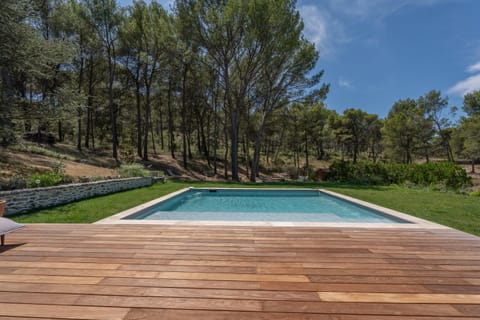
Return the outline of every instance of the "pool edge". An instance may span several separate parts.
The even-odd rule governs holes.
[[[323,189],[297,188],[289,188],[286,190],[316,190],[323,193],[367,208],[397,219],[407,221],[407,223],[370,223],[348,222],[312,222],[258,221],[200,221],[192,220],[188,221],[184,220],[150,220],[146,219],[142,220],[126,219],[122,219],[166,200],[193,189],[213,189],[204,187],[199,188],[187,187],[134,207],[98,221],[93,224],[153,224],[157,225],[210,226],[254,226],[277,227],[333,227],[364,228],[383,228],[392,229],[396,228],[407,229],[449,229],[448,227],[432,222],[404,213],[341,194],[331,191]],[[263,190],[285,190],[285,188],[235,188],[233,189]],[[233,188],[213,188],[216,189],[231,189]]]

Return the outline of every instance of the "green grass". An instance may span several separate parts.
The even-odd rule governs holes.
[[[327,189],[396,210],[427,220],[451,227],[462,231],[480,236],[480,197],[475,197],[459,194],[421,189],[416,189],[394,186],[389,186],[373,188],[363,188],[347,186],[329,186]]]
[[[480,235],[480,197],[471,197],[459,194],[394,186],[363,186],[347,184],[325,183],[317,184],[313,183],[257,184],[185,182],[168,182],[164,184],[156,184],[150,187],[143,188],[85,200],[52,208],[35,211],[27,214],[18,215],[13,217],[15,221],[23,223],[92,223],[116,213],[169,193],[189,186],[210,187],[301,187],[314,188],[323,188],[373,203],[458,229],[473,234]]]

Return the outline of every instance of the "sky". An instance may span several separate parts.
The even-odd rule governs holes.
[[[449,97],[449,106],[462,107],[464,94],[476,90],[480,90],[480,21],[478,17],[480,10],[480,0],[297,0],[297,7],[305,23],[304,36],[315,44],[320,53],[317,69],[326,71],[322,80],[330,84],[330,91],[326,100],[327,107],[340,113],[347,108],[357,108],[385,117],[396,100],[410,98],[416,99],[434,89]],[[174,2],[170,0],[157,1],[167,8]],[[119,0],[121,5],[131,4],[132,0]]]

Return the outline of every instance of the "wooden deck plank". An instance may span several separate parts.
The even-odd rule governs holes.
[[[233,319],[292,319],[349,320],[358,319],[399,320],[415,320],[474,319],[480,316],[480,239],[454,230],[414,229],[257,227],[126,225],[47,225],[29,225],[19,232],[9,235],[7,246],[0,249],[0,318],[51,319]]]
[[[71,319],[106,320],[120,320],[124,319],[130,310],[127,308],[116,308],[73,306],[46,305],[36,304],[18,304],[0,303],[0,316],[23,317],[36,317],[52,319]]]
[[[480,295],[470,294],[442,294],[400,293],[380,293],[376,292],[372,293],[333,292],[318,292],[320,300],[332,302],[373,302],[396,303],[426,303],[449,304],[480,304]]]
[[[373,320],[453,320],[457,319],[466,320],[477,320],[477,317],[436,317],[414,316],[362,315],[357,315],[339,314],[334,317],[328,314],[296,313],[262,312],[242,312],[220,311],[188,310],[150,309],[134,308],[127,316],[124,320],[151,319],[174,320],[250,320],[254,319],[265,320]]]

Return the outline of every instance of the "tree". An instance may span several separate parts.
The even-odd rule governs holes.
[[[424,96],[420,97],[417,102],[418,105],[424,108],[425,113],[428,118],[432,120],[434,128],[440,139],[440,144],[443,148],[445,153],[447,156],[448,161],[454,161],[453,154],[450,144],[451,134],[451,130],[449,130],[452,124],[448,117],[443,116],[443,113],[448,106],[448,97],[442,97],[441,92],[436,90],[432,90]]]
[[[384,125],[384,121],[380,119],[379,120],[377,115],[369,115],[367,121],[369,122],[368,126],[367,141],[366,140],[369,156],[369,158],[375,163],[381,154],[383,150],[382,137],[382,129]]]
[[[369,139],[369,134],[373,133],[374,126],[378,120],[378,115],[369,114],[359,109],[354,109],[350,108],[345,110],[342,116],[335,119],[336,120],[332,125],[336,132],[337,136],[341,142],[350,152],[352,154],[353,162],[356,163],[360,152],[366,151]]]
[[[480,157],[480,90],[464,95],[463,109],[467,114],[469,116],[461,118],[460,125],[454,130],[453,137],[456,142],[459,155],[471,160],[471,169],[472,173],[475,173],[475,163]]]
[[[178,0],[176,4],[177,16],[182,20],[184,25],[189,24],[192,30],[192,35],[198,46],[205,50],[209,59],[205,61],[218,76],[225,95],[225,111],[228,115],[229,121],[231,171],[233,180],[239,180],[238,161],[239,132],[241,117],[246,105],[246,96],[250,82],[257,70],[255,56],[258,52],[254,49],[248,50],[245,46],[247,37],[246,32],[248,6],[246,2],[239,0],[221,1],[217,0],[211,1]]]
[[[148,5],[142,1],[137,1],[130,9],[130,14],[129,19],[126,23],[124,29],[120,34],[123,35],[123,46],[128,48],[133,47],[127,54],[134,54],[134,59],[132,64],[126,64],[135,81],[136,87],[137,117],[137,153],[144,160],[148,160],[148,137],[151,127],[151,115],[152,87],[156,80],[157,74],[160,68],[160,62],[162,54],[164,50],[164,42],[163,37],[166,32],[168,20],[166,11],[157,3],[153,2]],[[144,111],[143,128],[141,126],[141,110],[140,103],[142,92],[144,99],[143,113]],[[142,139],[143,141],[143,153],[142,150]]]
[[[329,124],[329,120],[332,115],[333,117],[334,111],[327,109],[324,103],[317,103],[312,106],[309,117],[313,120],[312,138],[316,145],[317,149],[317,160],[323,160],[326,156],[326,149],[328,145],[332,141],[333,137],[333,130]]]
[[[464,157],[471,160],[471,172],[475,174],[475,163],[480,157],[480,116],[475,116],[477,117],[462,118],[460,126],[455,129],[454,138],[457,142],[459,155]]]
[[[463,109],[469,116],[480,115],[480,90],[478,90],[467,94],[464,96]]]
[[[59,120],[62,106],[58,104],[58,94],[61,90],[64,82],[68,82],[65,71],[72,56],[72,51],[68,41],[62,38],[55,38],[57,29],[50,20],[54,14],[51,1],[38,2],[34,1],[15,1],[8,0],[0,2],[0,21],[2,26],[0,33],[0,70],[1,74],[0,121],[0,137],[3,144],[8,144],[14,140],[15,123],[23,122],[24,131],[31,131],[34,120],[37,125],[37,133],[48,129],[50,122]],[[59,138],[62,139],[62,133],[59,129]]]
[[[82,151],[82,116],[87,109],[87,126],[85,142],[85,147],[89,146],[88,139],[90,135],[89,129],[91,128],[90,118],[91,98],[91,86],[86,84],[91,84],[92,73],[88,72],[88,68],[94,68],[88,64],[92,62],[89,58],[97,50],[98,44],[98,38],[96,37],[95,30],[87,18],[86,8],[84,3],[73,0],[57,3],[53,19],[64,38],[68,39],[74,45],[75,54],[72,61],[73,71],[76,75],[76,83],[72,80],[71,87],[76,85],[77,93],[69,97],[69,99],[75,101],[77,117],[77,149]]]
[[[299,14],[295,8],[295,2],[288,0],[274,1],[259,1],[253,1],[253,9],[250,18],[252,25],[250,32],[251,41],[255,41],[260,48],[256,58],[260,60],[259,79],[255,82],[253,101],[254,110],[261,110],[261,117],[256,137],[250,179],[253,183],[256,179],[260,158],[260,153],[266,124],[268,119],[274,110],[281,108],[289,103],[302,97],[306,90],[318,84],[323,74],[323,70],[310,78],[306,75],[314,68],[318,59],[318,53],[313,45],[302,37],[303,24]],[[328,91],[328,85],[324,85],[310,94],[310,98],[318,100],[324,100]]]
[[[433,135],[432,128],[432,124],[431,120],[424,117],[425,112],[423,108],[417,105],[416,101],[412,99],[406,99],[395,102],[386,119],[382,133],[384,137],[386,152],[392,160],[407,163],[412,163],[414,154],[417,150],[423,150],[428,162],[429,148],[429,144]]]
[[[27,71],[28,65],[36,61],[29,57],[29,50],[33,41],[32,37],[37,37],[33,29],[25,22],[29,16],[31,8],[28,1],[24,0],[20,1],[16,0],[6,0],[0,2],[0,40],[0,73],[1,77],[0,88],[0,137],[3,145],[7,145],[15,140],[15,124],[13,120],[14,106],[20,102],[15,89],[15,78],[19,71]]]
[[[118,105],[114,100],[114,94],[113,85],[115,80],[117,69],[117,50],[119,29],[123,18],[122,10],[118,7],[115,0],[84,0],[87,11],[87,16],[95,29],[99,38],[102,42],[105,56],[106,56],[108,67],[108,80],[107,84],[108,100],[108,105],[110,120],[111,139],[112,145],[112,157],[118,162],[118,133],[117,129]]]
[[[310,154],[310,144],[312,141],[312,133],[315,126],[315,122],[311,115],[311,106],[305,104],[293,103],[289,111],[289,117],[291,122],[293,138],[294,158],[296,158],[297,171],[300,166],[300,155],[303,151],[305,158],[304,170],[305,169],[304,175],[308,175],[310,164],[309,160]]]

